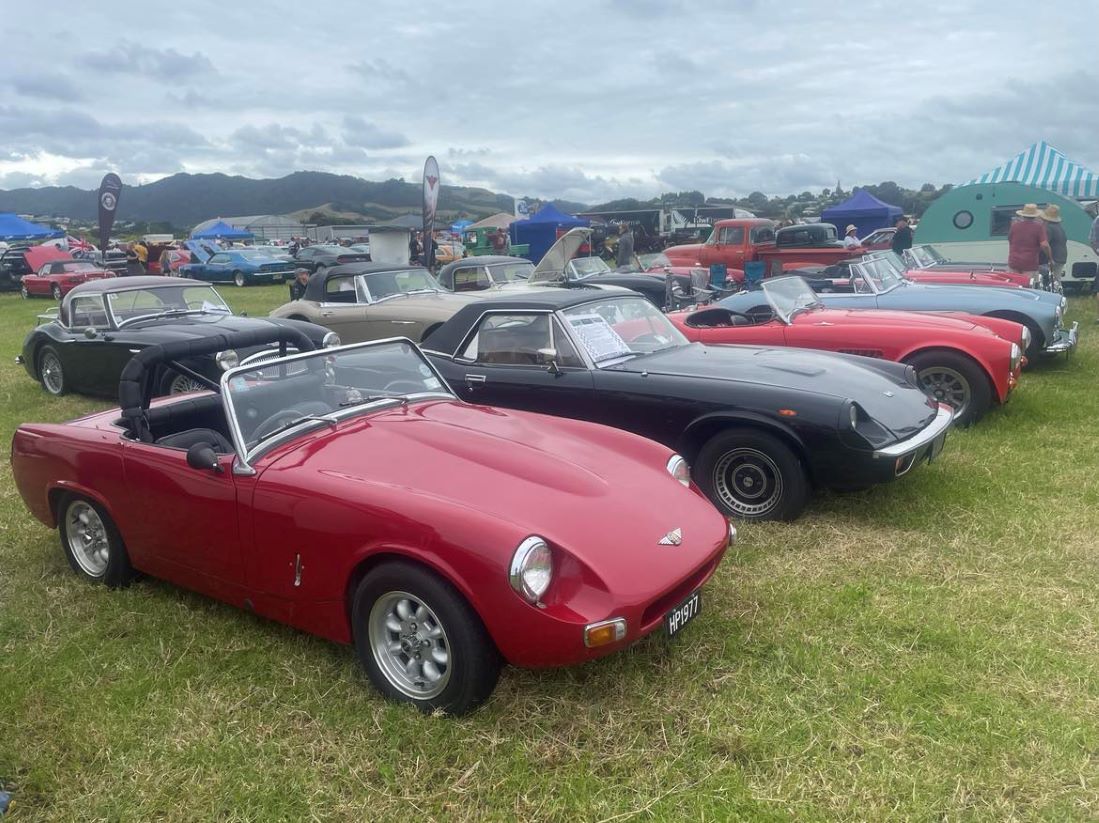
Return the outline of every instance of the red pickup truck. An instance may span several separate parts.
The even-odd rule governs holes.
[[[776,229],[774,221],[758,218],[746,219],[738,218],[717,221],[706,243],[672,246],[663,251],[674,266],[709,266],[715,263],[724,263],[730,271],[744,269],[746,262],[765,262],[767,277],[786,270],[808,265],[828,265],[859,254],[861,250],[848,249],[837,239],[835,227],[829,224],[803,224]]]

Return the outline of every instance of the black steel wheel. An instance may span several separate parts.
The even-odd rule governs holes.
[[[776,437],[767,433],[750,429],[734,429],[721,432],[710,439],[701,450],[692,473],[696,482],[714,504],[726,515],[744,519],[789,521],[798,518],[808,501],[809,483],[805,470],[797,456],[788,446]]]

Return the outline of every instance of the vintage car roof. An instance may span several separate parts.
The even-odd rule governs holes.
[[[323,271],[318,271],[310,276],[303,299],[318,302],[324,302],[325,285],[330,276],[354,274],[365,274],[389,271],[403,271],[411,269],[424,269],[420,266],[411,264],[381,263],[367,262],[363,261],[329,267]]]
[[[440,271],[441,274],[459,266],[480,265],[488,265],[500,263],[531,263],[526,258],[503,255],[476,255],[459,259],[445,265]]]
[[[486,312],[500,310],[531,310],[556,311],[600,299],[615,297],[630,297],[646,301],[643,295],[626,291],[609,292],[605,289],[580,287],[566,288],[543,287],[506,291],[484,292],[490,296],[475,300],[459,310],[437,330],[433,332],[426,347],[439,352],[452,353],[457,349],[470,327]]]
[[[146,276],[130,276],[91,281],[75,287],[69,294],[82,294],[110,292],[158,286],[187,285],[206,286],[211,284],[188,278],[148,275]]]

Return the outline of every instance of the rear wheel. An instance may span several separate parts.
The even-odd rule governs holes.
[[[956,425],[965,426],[977,421],[987,412],[992,402],[992,388],[986,373],[975,361],[957,352],[939,351],[920,353],[908,359],[908,363],[915,367],[921,385],[926,392],[939,402],[948,404],[954,409]]]
[[[170,395],[181,394],[191,392],[208,390],[209,387],[186,375],[175,373],[170,373],[166,377],[163,394]]]
[[[801,462],[791,449],[773,435],[752,430],[742,429],[721,432],[710,439],[700,451],[693,474],[696,483],[725,515],[746,519],[767,520],[794,520],[801,514],[808,500],[809,482]]]
[[[377,689],[391,699],[412,704],[425,713],[438,709],[457,715],[472,711],[492,693],[503,661],[475,611],[450,584],[418,565],[389,561],[370,571],[359,585],[351,607],[354,640],[360,663]]]
[[[30,299],[31,295],[28,289],[25,285],[21,285],[20,292],[23,299]]]
[[[60,302],[62,298],[62,291],[60,285],[56,283],[54,283],[51,288],[51,293],[54,300]]]
[[[54,347],[47,345],[40,350],[38,357],[38,372],[40,381],[47,392],[55,396],[67,394],[68,388],[61,360],[57,351]]]
[[[246,286],[246,280],[244,275],[241,271],[237,271],[233,273],[233,280],[234,284],[238,287],[242,287]]]
[[[112,587],[124,587],[132,581],[134,572],[120,534],[109,516],[97,503],[78,495],[68,495],[60,501],[58,521],[62,547],[72,568],[85,579]]]

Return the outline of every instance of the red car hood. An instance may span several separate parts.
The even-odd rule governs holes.
[[[987,272],[954,271],[932,270],[911,270],[905,273],[907,278],[913,281],[934,284],[986,285],[1004,287],[1023,287],[1023,283],[1016,282],[1000,273]],[[1023,275],[1022,280],[1028,279]]]
[[[690,266],[699,264],[701,250],[703,249],[703,244],[685,244],[665,248],[663,252],[673,264]]]
[[[404,502],[403,510],[470,509],[514,527],[515,543],[499,547],[508,556],[523,537],[537,533],[582,561],[619,595],[645,595],[691,572],[727,540],[727,522],[706,499],[675,481],[665,468],[671,450],[622,431],[577,421],[448,401],[427,401],[359,418],[302,439],[274,462],[281,481],[307,488],[338,490],[345,499],[361,488],[371,500],[394,498]],[[670,549],[657,543],[676,527],[682,530],[683,545]]]
[[[862,326],[884,326],[898,328],[917,328],[947,331],[967,331],[995,336],[993,331],[965,315],[950,316],[931,313],[882,310],[860,310],[825,309],[806,312],[796,315],[793,321],[795,325],[811,325],[825,322],[849,327]]]

